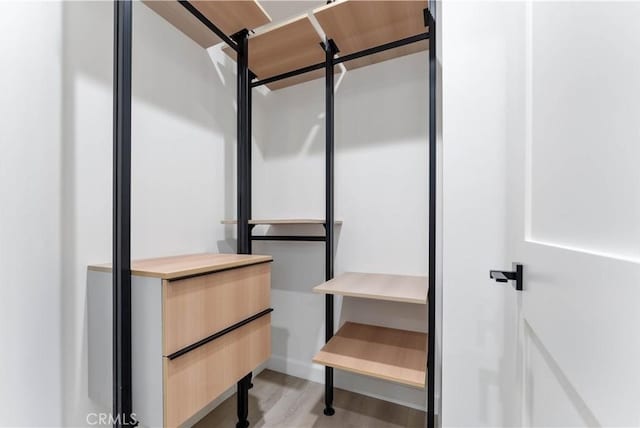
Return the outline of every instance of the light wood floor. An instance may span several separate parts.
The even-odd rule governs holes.
[[[335,388],[334,407],[336,411],[334,416],[328,417],[323,415],[324,385],[268,370],[265,370],[253,380],[254,386],[249,393],[249,412],[250,428],[309,428],[313,427],[354,428],[389,428],[402,427],[421,428],[425,426],[426,414],[420,411]],[[236,399],[235,394],[196,424],[194,428],[234,428],[236,421]]]

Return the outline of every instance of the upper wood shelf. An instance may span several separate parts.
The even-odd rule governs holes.
[[[294,225],[317,224],[324,224],[326,220],[322,219],[250,219],[248,223],[252,225]],[[222,220],[221,223],[224,224],[237,224],[237,220]],[[340,220],[336,220],[335,224],[340,226],[343,222]]]
[[[406,0],[372,1],[345,0],[332,3],[313,10],[314,15],[320,24],[328,39],[333,39],[340,51],[339,55],[346,55],[423,33],[428,30],[425,26],[424,11],[427,7],[427,1]],[[425,40],[411,45],[383,52],[357,60],[345,62],[346,69],[352,69],[416,52],[426,49],[428,45]]]
[[[176,1],[148,0],[143,0],[143,3],[205,49],[221,42],[221,39]]]
[[[313,359],[313,362],[331,367],[424,389],[426,380],[427,350],[427,335],[423,333],[348,322],[346,322],[335,335],[321,350]]]
[[[313,14],[327,37],[334,40],[340,50],[339,55],[345,55],[423,33],[428,30],[424,24],[424,10],[428,7],[425,0],[397,0],[375,1],[342,0],[314,9]],[[266,28],[249,38],[249,67],[258,79],[264,79],[301,68],[323,62],[326,56],[320,45],[321,40],[308,15],[302,15],[281,24]],[[252,30],[270,23],[271,19],[257,0],[191,0],[191,4],[203,15],[229,36],[245,28]],[[221,41],[216,35],[176,1],[154,0],[142,0],[145,4],[203,47],[209,47]],[[428,49],[428,39],[418,42],[343,63],[349,70]],[[275,90],[323,77],[325,72],[321,69],[266,84],[270,89]],[[224,51],[235,59],[235,51],[227,46]],[[341,69],[336,66],[336,74]]]
[[[217,0],[215,1],[191,1],[193,6],[226,34],[231,35],[245,28],[253,29],[271,22],[271,18],[256,0]],[[222,40],[175,0],[142,0],[146,5],[201,46],[207,48],[219,43]]]
[[[332,294],[354,297],[418,304],[427,304],[428,277],[424,276],[413,276],[382,274],[360,273],[349,272],[340,275],[333,279],[318,286],[314,287],[313,291],[317,293]]]
[[[250,37],[248,42],[249,60],[249,69],[260,79],[264,79],[324,61],[325,53],[320,45],[321,39],[307,15],[303,15],[268,29]],[[273,82],[265,86],[273,90],[310,80],[324,76],[324,70],[318,70],[314,72],[307,73],[284,80]],[[235,59],[235,51],[227,47],[222,50]]]
[[[230,36],[244,29],[251,30],[271,22],[271,18],[262,7],[258,1],[254,0],[190,0],[191,4],[222,31],[227,35]]]
[[[196,254],[137,260],[131,262],[131,275],[153,277],[165,279],[175,279],[187,276],[212,272],[272,261],[272,256],[256,255],[220,254],[205,253],[203,254]],[[87,268],[93,271],[112,272],[112,264],[106,264],[91,265]]]

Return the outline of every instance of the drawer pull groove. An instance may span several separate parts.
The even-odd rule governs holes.
[[[172,360],[181,356],[212,341],[221,337],[253,321],[272,312],[274,308],[269,308],[228,327],[205,338],[201,340],[183,348],[167,356],[168,360]]]

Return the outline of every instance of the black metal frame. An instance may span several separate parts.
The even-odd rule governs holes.
[[[326,236],[310,235],[261,235],[257,236],[251,236],[251,241],[291,241],[322,242],[326,241]]]
[[[334,275],[334,158],[334,118],[335,114],[334,103],[334,56],[339,51],[332,39],[323,44],[325,52],[325,126],[326,137],[325,148],[325,232],[326,236],[325,251],[325,280],[330,281]],[[325,300],[325,342],[329,341],[334,335],[334,296],[326,293]],[[328,416],[335,414],[333,407],[333,368],[325,365],[325,403],[324,414]]]
[[[430,33],[427,32],[370,48],[340,57],[332,58],[333,65],[335,65],[388,50],[400,47],[430,38]],[[326,69],[327,63],[325,59],[325,61],[277,75],[252,82],[251,85],[252,88],[264,85],[317,70],[322,69]],[[338,52],[336,46],[336,53]]]
[[[132,400],[132,350],[131,319],[132,315],[131,294],[130,255],[131,228],[130,224],[131,204],[131,88],[132,60],[132,4],[130,0],[115,1],[114,8],[114,70],[113,93],[113,242],[112,247],[113,276],[113,413],[114,427],[118,428],[134,424]]]
[[[429,28],[430,35],[428,60],[429,72],[429,127],[428,150],[429,154],[428,177],[429,186],[428,191],[429,206],[428,213],[429,222],[428,231],[428,254],[429,258],[428,267],[429,274],[428,281],[428,338],[427,361],[427,428],[436,428],[435,413],[435,366],[436,344],[436,328],[437,260],[437,167],[437,60],[436,52],[437,42],[436,22],[432,12],[435,6],[436,1],[431,1],[430,7],[424,11],[426,24]]]
[[[249,220],[251,216],[251,172],[250,168],[251,160],[250,97],[248,58],[248,30],[243,30],[233,36],[238,46],[237,55],[237,220],[237,254],[250,254],[250,229]]]
[[[333,279],[334,257],[334,72],[335,65],[430,38],[429,62],[429,304],[428,366],[433,367],[435,352],[436,290],[436,200],[437,161],[436,138],[436,87],[437,77],[435,20],[429,10],[425,10],[425,23],[430,28],[428,32],[336,58],[339,49],[331,39],[323,46],[326,61],[275,76],[254,81],[255,76],[248,68],[248,33],[246,29],[229,37],[186,0],[178,0],[180,4],[237,53],[237,131],[238,137],[237,174],[237,235],[237,254],[252,254],[252,241],[325,241],[325,279]],[[324,68],[325,72],[326,118],[325,236],[304,236],[282,235],[252,236],[253,225],[250,225],[252,192],[251,179],[251,89],[263,85]],[[114,305],[113,358],[113,409],[115,420],[114,427],[137,424],[132,418],[131,319],[130,226],[131,202],[131,66],[132,10],[131,0],[115,0],[114,63],[114,104],[113,271],[113,301]],[[238,428],[248,428],[248,394],[253,374],[249,373],[237,383]],[[429,428],[435,428],[435,372],[427,369],[428,399],[427,411]],[[325,366],[325,415],[333,415],[333,368]],[[333,295],[328,294],[325,303],[325,338],[328,342],[334,334],[334,308]],[[241,326],[235,325],[204,339],[205,343],[190,345],[199,346]],[[169,357],[176,358],[189,350],[181,350]],[[266,315],[270,309],[253,317]],[[249,322],[257,318],[252,318],[237,324]]]
[[[251,233],[252,227],[248,224],[251,216],[251,186],[252,182],[251,167],[251,94],[250,81],[252,74],[248,67],[248,39],[249,31],[245,29],[232,36],[237,45],[237,163],[237,254],[251,254]],[[248,415],[248,392],[251,386],[252,373],[250,372],[237,382],[237,428],[245,428],[249,426]]]

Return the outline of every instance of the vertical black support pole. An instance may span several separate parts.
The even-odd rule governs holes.
[[[233,36],[238,46],[237,59],[237,215],[238,219],[237,228],[237,254],[251,254],[250,235],[251,231],[248,223],[251,213],[251,103],[250,72],[248,66],[248,31],[245,29]],[[251,383],[252,373],[247,373],[237,384],[237,428],[245,428],[249,426],[248,415],[248,393]]]
[[[250,424],[248,420],[248,407],[249,403],[248,398],[248,392],[250,388],[252,374],[250,373],[243,377],[237,384],[237,413],[238,421],[236,424],[236,428],[247,428]]]
[[[252,97],[253,89],[251,86],[251,81],[256,77],[249,69],[247,96],[247,144],[246,151],[247,149],[246,162],[247,166],[246,171],[246,193],[245,202],[247,209],[247,220],[251,219],[252,215]],[[253,225],[247,224],[247,244],[248,254],[252,254],[252,238],[251,240]]]
[[[334,160],[334,66],[333,59],[337,50],[333,41],[329,40],[324,46],[326,57],[325,73],[326,119],[326,149],[325,194],[325,206],[326,210],[325,223],[326,240],[325,245],[325,280],[331,280],[334,275]],[[326,294],[325,299],[325,339],[327,343],[334,336],[334,298],[333,294]],[[335,412],[333,405],[333,367],[325,367],[325,405],[324,414],[331,417]]]
[[[132,4],[130,0],[116,0],[114,11],[114,65],[113,120],[113,244],[112,253],[113,277],[113,408],[114,428],[136,423],[132,419],[131,314],[130,236],[131,190],[131,93],[132,67],[131,63],[132,49]]]
[[[233,37],[238,45],[237,62],[237,215],[238,219],[237,228],[237,254],[249,254],[249,229],[250,203],[249,199],[251,191],[251,177],[249,169],[251,151],[250,150],[250,85],[248,63],[248,30],[242,30]]]
[[[428,250],[429,254],[428,320],[427,381],[427,393],[428,397],[427,410],[427,428],[436,428],[435,417],[435,371],[436,293],[436,248],[437,230],[436,226],[437,218],[437,139],[437,75],[436,38],[437,32],[435,19],[431,10],[427,11],[430,38],[429,43],[429,163],[428,169],[429,185],[429,228],[428,232],[429,238]],[[431,2],[432,7],[436,2]]]

